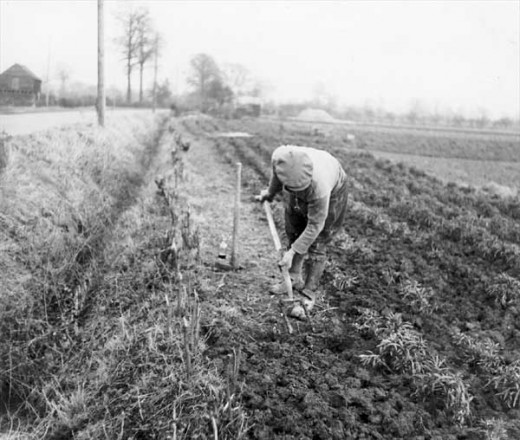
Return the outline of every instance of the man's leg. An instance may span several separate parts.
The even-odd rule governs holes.
[[[305,283],[302,272],[304,260],[306,255],[299,254],[295,254],[293,260],[291,267],[289,270],[289,274],[292,282],[292,286],[294,290],[303,290]],[[286,282],[280,282],[270,286],[269,292],[276,295],[282,295],[288,292],[285,283]]]
[[[326,245],[323,243],[317,243],[315,242],[309,250],[309,257],[307,263],[307,268],[305,282],[304,286],[301,292],[304,297],[305,297],[303,301],[308,311],[310,311],[314,306],[320,283],[320,280],[323,274],[327,259],[326,252]]]
[[[307,274],[302,292],[304,298],[303,302],[307,310],[311,310],[315,304],[316,296],[320,284],[320,280],[323,274],[327,259],[327,248],[336,234],[340,231],[343,226],[348,200],[348,193],[345,185],[331,200],[329,206],[329,213],[323,230],[309,249],[309,256],[308,261]]]

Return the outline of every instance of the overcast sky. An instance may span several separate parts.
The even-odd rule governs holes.
[[[486,109],[491,117],[520,116],[520,0],[432,1],[298,1],[294,0],[276,1],[163,0],[135,1],[106,0],[106,63],[107,83],[125,89],[124,68],[113,40],[121,33],[116,16],[125,3],[147,6],[166,43],[160,69],[160,77],[169,79],[174,91],[183,91],[191,57],[200,52],[208,53],[220,64],[240,63],[269,86],[269,96],[279,100],[312,98],[319,83],[341,103],[380,105],[390,110],[405,110],[418,99],[430,108],[449,109],[470,113]],[[71,79],[95,84],[97,76],[97,2],[93,0],[0,0],[0,70],[4,70],[15,62],[25,65],[43,79],[55,77],[60,65],[70,69]],[[151,82],[153,72],[149,69],[146,82]]]

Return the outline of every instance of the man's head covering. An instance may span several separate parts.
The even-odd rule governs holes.
[[[290,145],[284,145],[275,149],[272,155],[272,161],[274,172],[283,185],[294,191],[301,191],[307,188],[312,183],[313,165],[312,160],[302,147]]]

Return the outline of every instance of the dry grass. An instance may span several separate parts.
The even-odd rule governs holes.
[[[214,365],[202,355],[206,345],[201,333],[202,313],[192,272],[198,263],[198,231],[190,220],[190,211],[175,188],[182,175],[181,162],[171,156],[174,137],[157,130],[151,119],[145,120],[128,118],[107,124],[113,128],[102,131],[82,127],[12,140],[13,154],[0,181],[1,245],[6,251],[0,259],[5,292],[0,313],[0,330],[5,337],[0,343],[0,380],[14,398],[1,397],[12,410],[9,415],[0,416],[0,432],[7,432],[10,438],[176,438],[242,438],[247,431],[246,417],[237,396],[238,353],[228,377],[221,377]],[[163,185],[162,196],[153,181],[160,173]],[[177,251],[175,261],[164,251],[173,248]]]
[[[0,312],[0,383],[10,394],[2,396],[2,404],[21,399],[31,403],[34,397],[34,381],[45,379],[56,366],[46,363],[47,358],[53,358],[53,351],[67,336],[56,336],[56,329],[71,319],[74,308],[72,297],[95,237],[102,230],[117,199],[117,195],[128,183],[129,173],[137,172],[137,160],[143,138],[153,126],[152,117],[131,119],[114,118],[111,129],[84,128],[80,131],[72,128],[45,132],[35,136],[15,137],[9,141],[9,158],[0,177],[0,274],[0,294],[2,298]]]
[[[7,165],[8,157],[8,136],[2,133],[0,133],[0,173],[2,172],[3,168]]]

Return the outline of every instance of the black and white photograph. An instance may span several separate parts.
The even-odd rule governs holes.
[[[0,440],[520,440],[520,0],[0,0]]]

